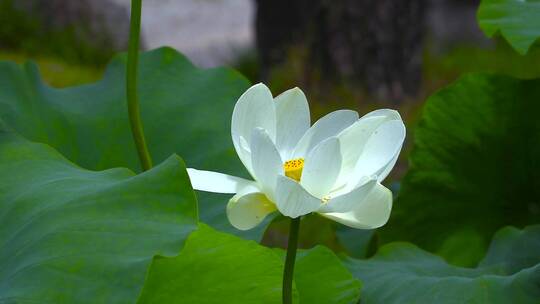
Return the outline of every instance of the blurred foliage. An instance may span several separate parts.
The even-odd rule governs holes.
[[[95,66],[73,64],[69,64],[60,59],[49,57],[37,56],[37,57],[28,55],[18,52],[14,52],[0,51],[0,60],[7,60],[19,63],[23,63],[29,60],[34,61],[39,67],[41,75],[46,83],[57,88],[61,88],[88,83],[96,81],[102,77],[103,73],[103,68]]]
[[[252,83],[260,82],[260,68],[258,60],[257,54],[254,49],[247,49],[236,56],[229,64],[231,66],[238,71]]]
[[[528,79],[540,77],[540,47],[534,47],[525,55],[520,55],[505,41],[501,39],[495,39],[495,44],[491,47],[480,47],[472,45],[465,45],[457,46],[443,54],[435,54],[428,45],[424,54],[424,80],[426,89],[429,93],[449,83],[464,73],[479,72],[487,72],[504,74],[519,78]]]
[[[378,235],[377,230],[370,230],[356,229],[352,228],[342,225],[337,225],[335,232],[340,244],[345,248],[344,252],[349,256],[357,258],[366,258],[372,256],[376,251],[378,247]]]
[[[0,47],[20,52],[31,55],[49,56],[61,58],[70,63],[81,64],[102,65],[108,62],[115,52],[114,49],[105,47],[107,43],[100,44],[99,47],[89,41],[103,38],[94,36],[87,39],[81,39],[81,32],[88,32],[89,24],[84,24],[84,20],[79,20],[80,24],[63,27],[58,27],[50,26],[49,20],[44,20],[45,16],[38,11],[32,10],[27,11],[18,8],[16,0],[0,0],[0,19],[2,23],[0,27]]]
[[[540,110],[540,80],[519,80],[512,77],[488,74],[469,74],[429,98],[424,108],[422,117],[414,132],[414,147],[410,156],[410,168],[402,181],[400,191],[389,222],[382,230],[383,241],[405,240],[411,241],[429,250],[437,252],[454,264],[466,266],[475,265],[493,233],[505,224],[521,226],[540,222],[540,136],[540,126],[537,115]]]
[[[336,223],[317,214],[313,213],[302,217],[301,222],[301,227],[299,235],[299,248],[311,248],[319,245],[323,245],[331,249],[336,252],[341,252],[345,250],[339,242],[336,235]],[[290,222],[289,218],[285,217],[282,215],[277,215],[267,228],[263,237],[261,243],[270,247],[275,247],[286,248],[287,246],[288,233]]]

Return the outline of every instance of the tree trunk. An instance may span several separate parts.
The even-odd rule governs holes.
[[[423,38],[426,0],[343,0],[339,1],[321,0],[288,0],[257,0],[256,26],[257,46],[261,61],[263,77],[267,76],[271,67],[284,61],[289,47],[293,45],[303,45],[309,54],[305,60],[310,61],[305,66],[318,68],[327,80],[346,80],[361,84],[367,89],[370,94],[380,98],[398,101],[408,96],[414,96],[417,92],[421,78],[421,53]]]

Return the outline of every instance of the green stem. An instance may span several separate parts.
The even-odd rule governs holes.
[[[137,94],[137,71],[139,48],[139,41],[141,21],[141,14],[142,0],[131,0],[131,11],[130,30],[126,79],[126,88],[129,117],[132,133],[135,143],[143,171],[149,170],[152,166],[152,160],[147,148],[142,125]]]
[[[292,304],[292,285],[294,272],[294,268],[295,262],[298,243],[298,237],[300,225],[300,217],[295,218],[291,218],[289,236],[287,250],[283,279],[282,296],[283,304]]]

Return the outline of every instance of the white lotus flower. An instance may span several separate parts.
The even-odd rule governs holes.
[[[310,116],[308,104],[304,93],[298,88],[291,89],[274,98],[268,88],[260,83],[249,88],[239,99],[235,106],[232,119],[232,138],[237,154],[255,181],[215,172],[187,169],[193,186],[197,190],[221,193],[234,193],[227,206],[227,216],[234,227],[243,230],[252,229],[276,209],[284,215],[294,218],[313,212],[354,228],[369,229],[380,227],[388,221],[392,205],[392,193],[380,183],[395,165],[405,137],[405,127],[397,111],[384,109],[374,111],[360,118],[354,110],[339,110],[326,115],[310,127]]]

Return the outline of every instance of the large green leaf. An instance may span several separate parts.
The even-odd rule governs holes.
[[[142,288],[148,268],[154,255],[174,256],[178,253],[189,233],[196,228],[197,220],[196,200],[183,164],[179,157],[173,156],[151,170],[137,176],[128,169],[112,169],[98,172],[85,170],[71,163],[54,150],[43,144],[32,143],[0,130],[0,303],[134,303]]]
[[[199,229],[190,236],[183,250],[177,258],[155,258],[139,303],[281,303],[281,291],[284,250],[275,250],[229,235],[215,231],[201,224]],[[327,248],[319,247],[313,249],[299,252],[295,273],[295,303],[357,303],[361,285],[342,264],[340,260]]]
[[[526,54],[530,47],[540,36],[540,0],[482,0],[477,15],[478,20],[480,27],[489,38],[499,32],[500,32],[511,45],[521,54]]]
[[[73,162],[87,169],[98,170],[116,167],[127,167],[139,173],[140,167],[129,126],[125,98],[125,73],[126,55],[119,55],[110,63],[103,79],[96,83],[63,89],[54,89],[43,83],[34,64],[20,66],[9,62],[0,62],[0,118],[28,139],[49,144]],[[206,70],[196,68],[184,56],[169,48],[162,48],[141,54],[139,68],[139,92],[141,113],[148,145],[155,163],[159,163],[174,153],[183,157],[188,167],[219,171],[237,175],[245,175],[245,170],[234,152],[230,134],[230,121],[235,101],[248,86],[248,81],[235,71],[223,68]],[[215,227],[229,232],[240,233],[228,223],[224,212],[228,197],[223,195],[200,193],[199,198],[201,219]],[[258,240],[265,225],[240,235]]]
[[[394,206],[390,221],[381,231],[383,241],[410,240],[428,250],[437,251],[453,263],[466,266],[474,265],[483,254],[493,233],[502,226],[511,225],[523,226],[540,222],[540,126],[538,115],[540,111],[540,80],[518,80],[510,77],[481,74],[473,74],[464,77],[429,98],[414,134],[414,148],[410,157],[410,168],[402,182],[401,189]]]
[[[299,303],[303,304],[320,303],[329,303],[342,304],[357,303],[360,296],[361,283],[351,275],[332,251],[322,246],[318,246],[312,249],[299,252],[297,257],[294,280],[299,293]]]
[[[201,224],[198,230],[189,237],[183,250],[177,257],[171,258],[157,257],[154,261],[139,302],[141,303],[279,303],[281,299],[281,285],[283,266],[280,258],[274,254],[271,250],[252,241],[248,241],[213,230],[207,226]]]
[[[508,303],[537,304],[540,300],[540,225],[529,227],[522,231],[512,228],[504,228],[496,234],[487,255],[477,268],[463,268],[447,264],[444,260],[407,243],[394,243],[383,246],[373,258],[366,260],[347,259],[346,264],[353,274],[364,282],[361,304],[421,303],[432,304],[477,303],[504,304]]]

